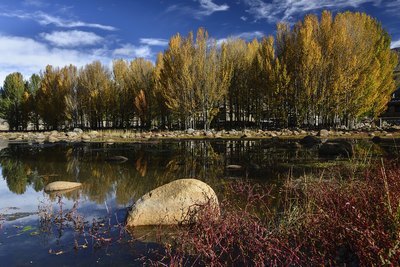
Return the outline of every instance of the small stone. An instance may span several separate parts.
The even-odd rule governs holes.
[[[58,138],[51,135],[48,137],[48,142],[53,143],[61,141],[58,139]]]
[[[323,137],[328,137],[329,135],[329,131],[325,129],[321,129],[318,134],[318,136]]]
[[[110,145],[114,143],[115,142],[114,139],[108,139],[107,138],[106,143]]]
[[[57,181],[55,182],[49,183],[45,188],[44,190],[47,192],[57,191],[68,190],[78,188],[82,186],[82,183],[63,181]]]
[[[240,165],[227,165],[226,168],[228,170],[240,170],[244,168]]]
[[[88,135],[86,134],[85,134],[84,135],[83,134],[81,138],[83,139],[81,140],[88,141],[92,138]]]

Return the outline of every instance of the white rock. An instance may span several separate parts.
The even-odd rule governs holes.
[[[82,185],[81,183],[73,182],[61,181],[58,181],[50,183],[43,189],[47,192],[58,191],[74,189],[81,187]]]
[[[329,131],[325,129],[321,129],[318,134],[318,136],[322,137],[326,137],[329,136]]]
[[[211,204],[215,209],[215,218],[219,217],[219,208],[218,199],[213,189],[205,183],[196,179],[179,179],[157,188],[142,196],[134,205],[127,218],[127,226],[156,225],[171,225],[186,222],[188,214],[193,212],[195,213],[199,205],[204,205]],[[189,219],[196,220],[195,216]]]
[[[225,167],[227,168],[225,169],[232,170],[241,170],[243,167],[239,165],[229,165]]]

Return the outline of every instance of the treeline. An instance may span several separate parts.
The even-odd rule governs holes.
[[[310,14],[293,26],[281,23],[277,25],[276,35],[249,42],[239,39],[230,39],[220,44],[210,37],[204,29],[200,28],[195,37],[191,32],[186,36],[176,35],[171,38],[167,49],[158,55],[156,63],[139,58],[132,61],[115,60],[111,70],[97,61],[78,69],[72,65],[61,68],[49,66],[39,75],[34,74],[26,82],[20,73],[12,73],[6,77],[2,90],[0,104],[2,117],[7,120],[12,130],[25,130],[30,122],[38,130],[42,123],[47,130],[73,127],[96,128],[165,127],[174,128],[203,127],[208,130],[212,124],[221,127],[261,127],[265,126],[284,127],[306,127],[348,125],[360,118],[366,116],[373,118],[383,112],[395,88],[393,72],[398,61],[396,54],[390,50],[390,37],[378,21],[363,13],[338,13],[334,18],[330,12],[324,11],[320,17]]]

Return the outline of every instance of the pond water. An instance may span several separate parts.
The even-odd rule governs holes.
[[[160,248],[159,244],[142,237],[140,231],[134,232],[133,237],[124,231],[123,223],[129,207],[141,196],[152,189],[177,179],[191,177],[200,179],[212,186],[219,196],[223,195],[224,185],[242,179],[263,183],[279,185],[289,174],[293,177],[320,171],[327,167],[351,165],[361,162],[367,164],[372,160],[397,154],[396,140],[388,141],[378,145],[365,140],[350,140],[354,145],[354,156],[350,159],[338,159],[334,157],[319,157],[317,148],[303,148],[294,141],[272,140],[246,141],[215,140],[211,141],[157,141],[145,143],[113,144],[94,143],[90,144],[79,143],[73,144],[41,144],[11,143],[0,151],[0,266],[27,266],[60,265],[64,266],[113,265],[125,265],[142,266],[144,257],[151,257],[152,253]],[[49,195],[43,191],[44,185],[56,180],[81,182],[84,186],[78,190],[60,195]],[[126,162],[110,162],[105,159],[116,155],[128,158]],[[242,165],[242,170],[228,170],[227,165]]]

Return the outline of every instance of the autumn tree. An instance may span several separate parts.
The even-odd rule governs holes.
[[[130,123],[130,121],[133,117],[134,113],[133,104],[135,95],[134,92],[133,83],[131,82],[129,63],[123,59],[113,60],[113,89],[115,92],[114,99],[117,110],[113,113],[118,117],[114,119],[114,125],[118,127],[127,127]]]
[[[186,128],[194,126],[194,120],[197,104],[194,90],[193,89],[193,57],[194,51],[193,38],[193,34],[189,33],[188,37],[183,38],[178,34],[171,38],[168,47],[164,53],[163,60],[163,67],[160,71],[159,78],[161,88],[160,92],[165,99],[167,107],[180,118],[180,122]]]
[[[229,115],[229,119],[232,128],[233,121],[241,121],[241,111],[244,106],[243,96],[250,78],[247,74],[248,74],[248,67],[246,63],[247,44],[244,40],[239,38],[229,39],[222,45],[226,48],[227,58],[228,62],[232,65],[232,74],[231,81],[229,85],[226,100],[227,104],[227,108]]]
[[[98,61],[91,63],[80,69],[78,79],[78,89],[83,102],[82,108],[84,113],[88,119],[91,128],[99,128],[104,126],[104,121],[109,122],[112,115],[109,111],[113,108],[110,105],[113,95],[111,92],[111,74],[109,70]]]
[[[130,69],[129,74],[131,81],[133,90],[134,98],[133,105],[137,115],[139,116],[142,126],[149,128],[151,125],[151,121],[154,115],[153,106],[154,108],[154,66],[152,62],[142,58],[138,58],[133,60],[130,64]]]
[[[46,125],[53,129],[57,129],[66,126],[66,122],[71,121],[73,114],[71,114],[71,109],[67,109],[67,104],[68,100],[74,92],[77,82],[77,68],[72,65],[66,66],[61,69],[48,65],[42,74],[40,88],[37,94],[38,108],[38,112]]]
[[[316,15],[307,15],[303,21],[299,22],[291,29],[288,25],[282,24],[278,25],[277,38],[277,55],[279,59],[287,68],[287,72],[290,79],[288,99],[294,100],[289,102],[289,115],[293,126],[320,124],[331,125],[346,124],[350,126],[351,122],[365,115],[376,117],[383,111],[394,89],[394,84],[392,76],[395,64],[394,54],[390,50],[390,38],[378,21],[363,13],[354,13],[350,12],[338,13],[334,19],[330,12],[324,11],[319,21]]]
[[[197,33],[193,59],[192,76],[194,90],[199,109],[201,112],[205,131],[209,129],[211,121],[215,115],[219,112],[219,107],[227,93],[232,74],[232,69],[231,65],[227,60],[226,47],[224,46],[218,51],[216,42],[209,40],[208,33],[202,28],[200,28]]]
[[[155,100],[155,107],[158,112],[160,124],[161,128],[167,128],[169,123],[170,126],[170,111],[166,103],[167,103],[163,93],[167,85],[161,77],[161,73],[163,72],[164,66],[164,60],[163,58],[164,56],[162,52],[158,53],[156,62],[153,73],[153,86],[154,84],[153,92],[153,96]]]

